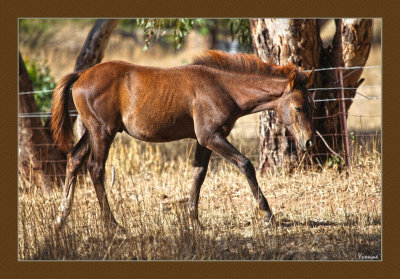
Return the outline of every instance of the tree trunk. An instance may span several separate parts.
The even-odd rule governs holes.
[[[40,185],[41,188],[47,191],[52,188],[52,183],[57,178],[65,180],[66,159],[66,155],[54,147],[49,130],[50,126],[50,117],[43,126],[39,118],[26,118],[20,118],[19,125],[19,175],[22,186],[25,188],[31,185]],[[110,36],[117,24],[119,20],[99,19],[95,23],[88,36],[77,59],[74,71],[77,71],[89,68],[101,61]],[[19,97],[19,113],[23,114],[28,113],[39,112],[32,94],[21,94]],[[33,88],[21,56],[20,54],[19,69],[19,92],[28,92],[33,91]],[[82,125],[79,125],[80,121],[78,121],[78,136],[82,136]],[[76,109],[72,101],[69,106],[70,110]]]
[[[119,20],[117,19],[98,19],[89,33],[85,41],[80,53],[78,57],[74,68],[74,72],[82,70],[87,69],[101,62],[103,58],[105,49],[109,41],[109,39]],[[77,124],[77,133],[79,139],[83,134],[83,123],[78,115]],[[70,105],[70,109],[75,109],[74,105],[71,101]]]
[[[19,148],[18,152],[19,176],[21,185],[24,189],[28,189],[33,185],[37,185],[45,191],[52,189],[52,182],[65,178],[66,158],[65,154],[53,147],[53,143],[49,134],[43,126],[39,117],[24,117],[28,113],[37,113],[38,109],[36,103],[32,94],[19,94],[19,112],[21,116],[19,119],[19,132],[18,136]],[[28,75],[25,65],[20,53],[19,54],[19,92],[33,92],[33,87]]]
[[[255,52],[263,61],[279,65],[284,65],[290,62],[304,69],[308,69],[313,67],[319,67],[319,59],[322,45],[321,40],[316,31],[316,20],[304,19],[250,19],[251,31]],[[296,165],[298,155],[293,137],[287,137],[289,133],[278,118],[275,112],[271,111],[265,111],[260,114],[260,145],[259,170],[262,174],[269,168],[280,170],[292,170]]]
[[[335,19],[336,31],[331,45],[324,49],[321,58],[321,68],[342,67],[351,67],[364,66],[368,58],[371,46],[371,36],[372,20],[368,19]],[[353,101],[348,99],[354,98],[357,90],[344,90],[345,106],[345,112],[342,111],[340,101],[333,101],[317,102],[313,125],[314,129],[320,132],[324,137],[329,146],[337,153],[341,153],[345,150],[344,145],[344,130],[342,117],[345,115],[347,120],[347,113]],[[334,88],[341,87],[338,70],[318,71],[319,81],[314,83],[314,88]],[[343,69],[342,71],[344,88],[356,88],[361,84],[363,80],[359,80],[364,69],[360,68],[358,69]],[[323,164],[329,157],[330,152],[321,139],[317,137],[315,153],[320,154],[315,157]],[[315,96],[315,100],[322,99],[341,99],[341,90],[334,89],[332,90],[316,91]]]
[[[321,24],[319,20],[311,19],[250,19],[251,31],[255,53],[264,61],[280,65],[290,62],[305,70],[316,68],[346,66],[364,66],[369,54],[372,20],[356,19],[336,20],[336,31],[333,41],[333,45],[324,50],[319,31]],[[259,170],[262,174],[269,168],[281,170],[291,170],[296,166],[301,153],[295,146],[293,138],[288,136],[288,132],[280,122],[275,113],[270,111],[260,113],[260,145]],[[340,102],[316,102],[316,109],[314,115],[313,127],[321,134],[342,134],[342,130],[340,118]],[[317,71],[314,80],[313,88],[324,88],[339,87],[336,71]],[[343,87],[358,87],[362,69],[343,71],[344,81]],[[338,98],[340,91],[336,90],[326,91],[315,91],[315,99]],[[326,140],[335,151],[342,151],[341,137],[327,136]],[[316,138],[315,154],[321,154],[330,152],[320,138]],[[355,91],[345,90],[345,98],[354,97]],[[315,157],[321,162],[325,162],[328,157],[322,155]],[[351,101],[347,101],[346,106],[346,113],[350,107]]]
[[[218,24],[219,20],[215,19],[213,20],[212,20],[214,24],[212,26],[209,30],[210,32],[211,38],[210,49],[217,49],[218,41],[217,34],[218,36]]]

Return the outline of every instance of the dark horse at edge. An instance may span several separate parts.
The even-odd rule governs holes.
[[[296,142],[301,149],[310,149],[313,145],[313,133],[311,125],[313,103],[308,89],[312,83],[313,71],[308,72],[300,70],[293,65],[279,66],[265,63],[253,55],[241,54],[229,54],[219,51],[210,50],[197,57],[192,64],[173,68],[161,68],[140,66],[120,61],[112,61],[99,64],[88,69],[67,75],[58,83],[53,98],[51,126],[55,143],[66,152],[73,136],[72,127],[68,111],[68,105],[71,92],[74,104],[84,124],[84,134],[68,153],[66,177],[60,209],[54,229],[60,229],[71,211],[77,174],[82,165],[86,161],[106,225],[111,228],[125,230],[116,221],[109,205],[104,186],[105,165],[110,147],[117,132],[124,131],[136,139],[151,142],[165,142],[188,138],[197,140],[194,163],[194,181],[190,192],[189,205],[190,217],[198,224],[198,206],[200,190],[206,174],[211,153],[215,152],[235,165],[246,177],[259,208],[264,214],[265,223],[271,222],[272,212],[257,182],[255,169],[250,161],[226,140],[238,117],[266,110],[274,110],[295,138]]]

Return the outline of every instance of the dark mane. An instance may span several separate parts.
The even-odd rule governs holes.
[[[288,65],[282,66],[275,65],[264,62],[258,58],[254,55],[240,53],[236,54],[229,54],[225,52],[216,50],[207,50],[202,54],[196,57],[193,62],[192,65],[201,65],[221,70],[242,73],[250,73],[264,75],[285,77],[289,78],[290,74],[297,68],[293,64],[289,63]]]

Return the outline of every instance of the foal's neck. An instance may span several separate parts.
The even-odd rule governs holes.
[[[243,114],[249,114],[259,112],[265,110],[274,110],[276,107],[277,101],[283,94],[287,90],[288,84],[287,78],[278,76],[271,76],[251,74],[229,73],[226,75],[222,75],[221,79],[224,83],[229,92],[229,93],[243,112]]]

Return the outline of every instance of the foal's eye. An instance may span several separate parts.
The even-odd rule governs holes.
[[[297,112],[301,112],[301,108],[299,107],[295,107],[295,109]]]

